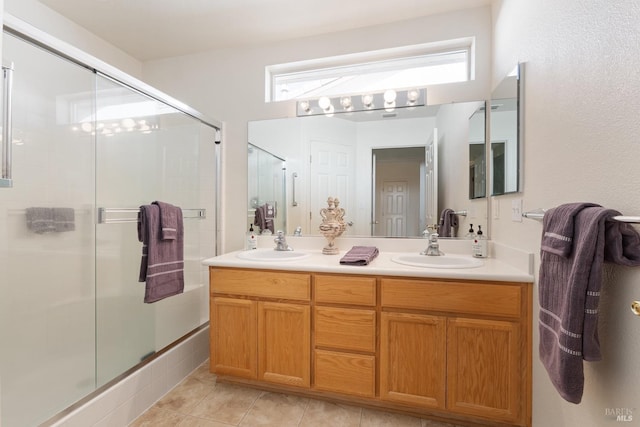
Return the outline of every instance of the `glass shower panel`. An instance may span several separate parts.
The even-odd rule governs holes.
[[[201,315],[189,304],[202,297],[201,237],[202,220],[185,213],[184,225],[185,237],[185,293],[151,304],[143,304],[145,284],[138,281],[142,246],[137,237],[136,208],[157,200],[167,202],[187,210],[206,209],[212,218],[214,191],[209,194],[210,210],[206,208],[201,189],[201,177],[206,172],[214,182],[215,167],[204,171],[201,156],[209,158],[210,165],[214,165],[215,153],[203,153],[204,146],[213,147],[213,137],[206,141],[202,138],[203,126],[199,121],[171,107],[98,74],[97,83],[96,110],[97,160],[96,202],[98,207],[107,209],[109,220],[124,220],[98,224],[96,229],[97,305],[97,367],[98,385],[102,385],[201,324]],[[117,213],[120,208],[133,209],[128,213]],[[209,244],[214,247],[214,239],[210,235]]]
[[[94,198],[94,137],[89,133],[80,131],[73,112],[76,105],[92,106],[95,74],[83,68],[5,33],[3,41],[3,60],[14,62],[13,91],[13,188],[0,188],[0,426],[36,426],[95,389],[95,329]]]

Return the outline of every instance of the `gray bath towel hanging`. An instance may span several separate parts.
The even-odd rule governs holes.
[[[600,345],[597,330],[600,290],[602,279],[602,265],[604,261],[630,266],[640,266],[640,236],[630,224],[610,220],[620,212],[588,203],[572,203],[547,211],[544,217],[539,278],[539,300],[540,304],[539,323],[540,340],[539,349],[540,358],[557,390],[564,399],[573,403],[580,403],[584,386],[583,360],[596,361],[601,359]]]
[[[146,282],[144,303],[152,303],[183,292],[184,288],[184,239],[183,218],[181,209],[171,205],[167,205],[175,210],[172,214],[176,216],[176,239],[162,239],[160,209],[157,204],[141,205],[138,220],[138,239],[143,243],[139,282]]]

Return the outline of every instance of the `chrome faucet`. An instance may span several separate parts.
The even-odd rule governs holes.
[[[302,228],[303,227],[299,226],[294,230],[294,236],[298,237],[302,236]]]
[[[429,235],[429,242],[428,246],[425,250],[420,253],[421,255],[434,256],[440,256],[445,255],[439,248],[438,237],[439,237],[438,233],[433,233]]]
[[[280,251],[293,251],[293,248],[292,248],[287,244],[285,235],[283,231],[279,230],[277,232],[277,237],[273,240],[276,244],[276,246],[273,250]]]

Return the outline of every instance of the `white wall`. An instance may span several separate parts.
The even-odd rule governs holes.
[[[225,194],[223,194],[224,216],[222,220],[223,250],[242,249],[245,224],[243,216],[236,214],[246,210],[246,201],[237,194],[246,194],[246,150],[248,121],[295,116],[295,104],[291,102],[265,103],[265,66],[274,64],[318,58],[470,36],[476,36],[477,69],[475,81],[428,88],[428,102],[434,104],[459,101],[487,99],[490,88],[490,7],[485,7],[344,32],[268,45],[213,51],[199,54],[148,62],[142,67],[145,81],[183,101],[204,113],[224,122],[223,148],[223,170]]]
[[[525,61],[524,136],[524,194],[499,198],[500,218],[492,222],[492,237],[502,243],[539,254],[541,225],[538,221],[510,222],[511,198],[523,197],[525,211],[576,201],[592,201],[631,215],[640,215],[640,172],[638,168],[640,156],[640,119],[640,85],[638,80],[640,35],[640,5],[637,1],[579,0],[554,1],[502,0],[495,3],[493,12],[494,38],[494,83],[509,71],[517,61]],[[607,408],[629,408],[634,410],[632,421],[622,425],[640,425],[638,402],[640,378],[640,341],[638,337],[639,319],[629,311],[631,300],[640,298],[640,269],[606,267],[600,307],[600,337],[603,354],[603,361],[585,363],[585,391],[581,405],[566,403],[556,392],[538,358],[537,322],[534,322],[533,379],[533,426],[598,426],[621,425],[606,415]],[[538,307],[536,301],[533,314],[536,320]]]
[[[0,0],[0,7],[4,3],[4,12],[12,15],[57,38],[70,44],[135,77],[140,79],[142,68],[142,63],[121,50],[106,42],[84,28],[79,26],[36,0]]]

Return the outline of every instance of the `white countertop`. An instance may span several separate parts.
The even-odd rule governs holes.
[[[242,259],[237,256],[241,251],[237,251],[204,260],[203,264],[210,266],[295,271],[306,271],[310,272],[417,277],[432,278],[525,282],[533,282],[531,254],[522,253],[514,255],[514,251],[509,248],[494,247],[492,252],[497,253],[497,257],[482,258],[483,266],[470,268],[446,268],[418,267],[402,264],[392,261],[392,257],[404,253],[416,253],[420,251],[408,250],[400,252],[394,247],[390,246],[390,250],[386,250],[379,245],[380,253],[369,265],[363,266],[340,265],[340,258],[350,249],[352,245],[341,245],[345,248],[336,255],[323,255],[320,246],[310,250],[299,246],[296,251],[311,254],[305,258],[293,260],[261,261]],[[455,245],[448,244],[450,253],[471,258],[470,254],[455,250]],[[273,251],[272,247],[258,248],[257,251]],[[519,259],[513,260],[519,255]]]

